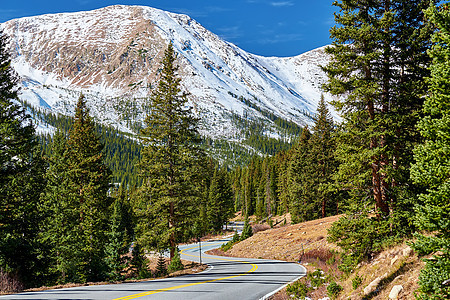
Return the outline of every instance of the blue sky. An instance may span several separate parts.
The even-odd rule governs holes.
[[[117,1],[109,0],[15,0],[9,1],[1,0],[0,13],[0,22],[21,17],[52,13],[81,11],[94,9],[116,4],[149,6],[173,12],[187,14],[196,20],[209,30],[230,42],[251,53],[267,56],[293,56],[330,43],[329,34],[329,29],[334,23],[333,13],[336,9],[332,5],[333,0],[121,0]]]

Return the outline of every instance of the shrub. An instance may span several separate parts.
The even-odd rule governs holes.
[[[321,270],[320,269],[316,269],[314,272],[310,273],[307,274],[307,277],[310,282],[312,287],[320,287],[324,282],[325,284],[326,280],[324,276],[324,272]]]
[[[236,231],[232,238],[231,243],[234,243],[232,244],[239,242],[240,237],[238,233],[236,232],[238,231]]]
[[[288,294],[288,295],[293,296],[297,298],[301,298],[302,299],[306,297],[308,292],[311,290],[311,287],[309,287],[304,283],[300,281],[297,281],[287,286],[286,290]]]
[[[175,250],[174,256],[170,262],[170,263],[167,269],[169,273],[185,269],[184,268],[184,266],[181,261],[178,249],[177,247]]]
[[[157,277],[162,277],[166,275],[167,275],[167,271],[166,262],[165,258],[162,253],[159,254],[157,265],[155,275]]]
[[[326,264],[329,265],[334,265],[336,263],[336,259],[334,255],[333,257],[332,257],[326,261]]]
[[[231,247],[235,244],[231,242],[233,241],[230,241],[226,243],[221,245],[220,248],[221,250],[225,252],[231,249]]]
[[[248,219],[246,219],[242,233],[240,239],[242,241],[252,236],[253,234],[252,226],[250,224]]]
[[[336,222],[332,226],[328,231],[328,241],[336,244],[343,249],[340,270],[347,274],[351,273],[359,262],[372,256],[373,252],[380,250],[381,242],[383,235],[388,236],[388,234],[384,234],[383,230],[386,225],[384,221],[379,221],[373,218],[371,218],[366,214],[360,215],[349,215],[342,217]]]
[[[362,278],[357,274],[352,280],[352,286],[355,291],[359,286],[360,286],[362,282]]]
[[[319,260],[323,262],[325,262],[329,260],[334,257],[334,254],[329,249],[321,248],[318,248],[310,250],[304,254],[303,259],[306,260]]]
[[[327,293],[330,298],[335,299],[338,295],[343,289],[343,287],[335,282],[333,281],[328,285],[327,289]]]

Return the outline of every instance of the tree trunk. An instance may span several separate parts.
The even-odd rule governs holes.
[[[170,259],[171,261],[175,254],[176,243],[175,239],[175,235],[172,231],[169,241],[170,245]],[[173,222],[174,218],[174,203],[171,201],[169,205],[170,205],[170,220],[169,227],[173,227],[174,226]]]
[[[391,48],[391,44],[389,36],[390,36],[389,28],[384,28],[385,38],[384,42],[383,57],[383,70],[382,68],[383,83],[381,99],[382,113],[382,119],[386,118],[387,114],[389,113],[390,107],[390,79],[392,75],[390,70]],[[384,215],[389,215],[389,197],[388,193],[389,189],[389,185],[387,177],[387,170],[389,163],[388,157],[384,151],[380,156],[380,169],[381,201],[378,206],[378,207]],[[380,138],[380,148],[384,149],[383,148],[387,146],[386,137],[384,134]],[[389,12],[391,7],[389,0],[385,1],[385,13]],[[387,128],[383,128],[387,125],[383,124],[382,130],[387,130]]]
[[[322,215],[322,218],[324,218],[326,214],[325,207],[326,209],[326,201],[327,203],[325,196],[322,200],[322,207],[321,211]]]

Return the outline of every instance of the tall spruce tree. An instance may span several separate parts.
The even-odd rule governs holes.
[[[139,218],[138,229],[142,245],[148,248],[153,248],[157,250],[170,249],[170,256],[173,257],[177,243],[186,240],[189,236],[189,230],[199,207],[198,200],[201,195],[201,176],[203,172],[204,154],[199,145],[198,120],[192,114],[192,109],[187,107],[188,95],[181,92],[180,85],[181,80],[177,75],[176,56],[172,43],[170,43],[165,53],[162,63],[162,69],[160,81],[151,98],[150,111],[145,120],[145,127],[142,131],[141,138],[145,147],[142,153],[142,159],[140,165],[143,184],[137,213]]]
[[[233,195],[231,187],[226,169],[222,168],[220,169],[217,167],[214,172],[211,182],[209,193],[209,199],[207,207],[207,216],[210,228],[214,229],[216,231],[220,231],[227,220],[233,216],[234,210]]]
[[[101,280],[105,277],[105,271],[104,259],[108,228],[108,216],[111,199],[107,194],[110,187],[110,171],[105,165],[103,159],[103,147],[96,132],[94,123],[90,116],[83,95],[81,95],[77,104],[73,126],[67,138],[60,132],[55,135],[52,148],[53,152],[49,160],[50,165],[46,175],[48,180],[46,191],[43,195],[44,204],[48,213],[46,224],[46,230],[42,235],[42,239],[54,246],[53,250],[56,260],[55,272],[60,282],[81,282]]]
[[[426,265],[419,277],[420,290],[419,299],[450,299],[450,287],[441,285],[444,281],[450,279],[450,184],[450,74],[450,6],[448,2],[438,8],[431,6],[427,11],[427,16],[436,29],[433,38],[434,45],[429,53],[432,59],[429,97],[425,101],[424,110],[425,116],[419,123],[420,132],[425,139],[424,143],[416,147],[415,152],[416,163],[412,167],[412,176],[415,181],[427,187],[427,192],[420,195],[420,200],[416,207],[416,223],[419,229],[434,234],[419,235],[414,247],[421,255],[433,254],[433,259],[426,259]]]
[[[346,252],[350,269],[360,260],[368,257],[388,240],[413,232],[415,226],[410,226],[413,214],[412,207],[420,187],[413,184],[410,178],[410,165],[413,159],[412,148],[420,139],[416,126],[421,110],[426,89],[425,78],[429,61],[425,51],[430,47],[430,28],[424,21],[423,9],[432,1],[424,0],[405,1],[399,0],[371,1],[342,0],[334,3],[341,9],[335,16],[337,25],[330,30],[334,44],[326,50],[331,56],[331,62],[324,68],[330,80],[325,86],[326,90],[342,98],[333,103],[343,117],[342,128],[339,134],[338,147],[336,152],[340,165],[336,177],[336,185],[347,191],[350,197],[348,215],[334,224],[329,236],[330,240],[339,243]],[[373,237],[366,243],[357,242],[363,235]],[[375,211],[376,218],[372,218],[371,211]],[[355,232],[353,228],[360,228],[360,232]]]
[[[38,265],[37,251],[40,247],[37,243],[37,235],[40,223],[39,196],[45,184],[43,176],[44,166],[41,157],[33,124],[30,117],[19,103],[18,94],[18,78],[12,68],[10,55],[8,51],[8,39],[0,29],[0,212],[0,272],[7,276],[13,275],[21,281],[26,286],[31,286],[37,282],[36,273]]]
[[[80,268],[77,272],[81,281],[103,279],[103,262],[109,211],[112,200],[108,195],[111,172],[104,163],[103,150],[104,145],[101,143],[83,96],[82,94],[77,103],[73,127],[70,131],[67,143],[68,147],[66,152],[67,172],[69,188],[72,196],[76,202],[76,222],[73,227],[77,229],[82,247],[78,250],[79,256]]]
[[[292,220],[295,223],[308,220],[316,219],[321,215],[315,201],[316,197],[316,190],[313,185],[312,171],[312,158],[310,154],[310,144],[311,134],[307,126],[302,131],[298,144],[294,147],[290,158],[287,175],[289,196],[289,210],[291,214]]]
[[[277,188],[276,192],[280,203],[279,202],[277,213],[281,215],[290,212],[291,196],[289,178],[289,166],[292,155],[294,151],[294,148],[289,151],[281,152],[275,157],[278,170],[277,173]]]
[[[384,1],[365,1],[343,0],[335,3],[340,9],[340,13],[336,14],[336,26],[331,29],[331,35],[334,40],[333,46],[326,49],[333,59],[324,69],[329,77],[329,82],[324,87],[333,94],[342,96],[341,100],[333,103],[343,116],[343,130],[340,137],[337,155],[341,163],[337,178],[338,183],[352,195],[355,207],[375,209],[379,220],[389,219],[391,232],[410,231],[414,228],[404,227],[411,215],[411,206],[409,202],[414,198],[415,189],[409,177],[409,166],[412,161],[412,147],[419,139],[416,127],[425,91],[424,77],[427,73],[426,68],[429,60],[426,55],[426,51],[429,46],[429,30],[424,21],[422,9],[426,7],[430,1],[419,0],[413,1],[388,0]]]
[[[73,249],[71,245],[76,249],[80,245],[73,245],[76,234],[73,224],[73,217],[68,215],[75,210],[69,199],[70,191],[68,188],[69,184],[67,174],[67,164],[65,155],[67,147],[67,135],[61,130],[57,130],[53,137],[50,148],[50,156],[46,157],[48,164],[45,176],[46,180],[46,185],[41,197],[43,217],[42,230],[39,235],[40,241],[48,247],[45,257],[48,257],[49,271],[49,280],[55,282],[66,282],[66,277],[70,272],[68,268],[70,264]]]
[[[107,235],[108,241],[105,247],[105,260],[109,280],[119,280],[123,279],[122,272],[129,266],[130,260],[125,256],[129,251],[134,237],[133,222],[134,220],[131,206],[129,202],[128,191],[124,189],[124,184],[122,183],[118,190],[114,194],[114,201],[112,208],[111,216],[109,222],[109,230]]]
[[[277,188],[278,190],[277,179],[278,175],[276,171],[275,164],[274,165],[275,159],[268,157],[263,160],[261,182],[263,193],[264,206],[265,216],[276,215],[278,207]]]
[[[66,159],[68,170],[67,174],[69,186],[76,210],[74,228],[76,228],[81,248],[76,252],[80,255],[74,259],[79,259],[80,266],[76,272],[79,281],[103,279],[103,261],[107,227],[108,210],[111,204],[111,199],[107,193],[110,186],[110,171],[105,165],[103,159],[103,147],[95,130],[95,125],[89,114],[83,94],[81,95],[76,107],[73,127],[70,131],[67,143]]]
[[[323,96],[322,96],[317,111],[316,118],[310,142],[310,146],[309,150],[312,161],[312,174],[308,175],[314,179],[314,185],[310,188],[316,190],[317,199],[311,198],[310,201],[317,201],[319,205],[321,213],[321,217],[324,218],[328,213],[337,214],[337,193],[333,193],[332,190],[333,177],[337,169],[337,162],[335,158],[335,152],[336,148],[334,122],[329,112]]]

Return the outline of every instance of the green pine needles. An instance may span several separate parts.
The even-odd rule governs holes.
[[[420,140],[420,135],[416,127],[421,113],[423,98],[427,91],[424,79],[428,73],[429,58],[426,53],[430,46],[430,25],[424,22],[423,9],[433,2],[420,0],[410,1],[395,0],[385,1],[367,1],[341,0],[334,3],[340,10],[335,17],[337,25],[330,30],[334,44],[326,50],[331,56],[331,62],[324,68],[330,80],[325,86],[327,91],[342,98],[333,104],[341,114],[343,119],[338,137],[336,155],[340,165],[334,178],[340,189],[348,191],[349,199],[347,205],[349,216],[345,221],[353,220],[364,223],[359,216],[376,217],[377,221],[371,222],[374,236],[373,244],[411,234],[415,228],[411,226],[413,213],[412,208],[420,188],[411,181],[410,174],[410,166],[413,161],[413,148]],[[337,230],[333,233],[345,235],[331,237],[346,244],[346,231]],[[371,250],[365,251],[367,257],[371,255]]]
[[[140,191],[140,198],[137,211],[139,219],[138,226],[139,239],[144,247],[161,251],[165,249],[170,249],[170,258],[174,257],[176,245],[180,242],[185,241],[192,235],[189,229],[193,227],[199,207],[198,203],[201,196],[201,183],[206,157],[200,146],[200,140],[197,127],[198,119],[193,116],[192,109],[188,107],[188,95],[181,92],[180,85],[181,80],[177,75],[176,56],[172,44],[168,45],[162,64],[161,77],[158,86],[153,92],[151,98],[150,112],[145,120],[145,126],[141,134],[141,140],[144,145],[140,166],[143,185]]]
[[[252,227],[248,218],[247,217],[244,223],[244,226],[240,237],[240,241],[242,241],[252,236],[253,234],[253,232]]]
[[[18,104],[18,78],[11,66],[11,60],[8,50],[8,40],[0,29],[0,213],[0,273],[3,278],[8,278],[15,282],[15,287],[32,286],[39,281],[38,275],[42,272],[43,267],[38,260],[41,246],[37,236],[40,230],[39,226],[42,219],[39,196],[45,186],[44,173],[44,164],[40,154],[33,124],[25,109]]]
[[[207,217],[208,227],[212,229],[217,232],[220,232],[228,219],[234,216],[234,207],[233,196],[226,169],[215,168],[215,170],[211,182],[209,190],[209,194],[207,206]]]
[[[182,264],[180,256],[178,246],[175,251],[174,256],[171,260],[169,266],[168,264],[167,270],[170,274],[171,273],[184,269],[184,265]]]
[[[415,207],[416,215],[415,223],[420,230],[434,233],[430,235],[417,235],[418,240],[413,247],[422,255],[433,254],[433,258],[426,260],[426,265],[419,276],[420,282],[420,299],[431,299],[438,300],[450,298],[450,286],[444,286],[443,282],[450,279],[450,168],[450,63],[450,8],[448,3],[442,5],[438,10],[432,5],[426,12],[427,16],[437,29],[433,36],[433,46],[430,55],[432,59],[431,76],[429,80],[430,92],[424,104],[424,110],[425,116],[418,125],[425,142],[415,148],[416,163],[412,167],[412,176],[415,181],[426,186],[428,190],[419,196],[419,200]]]
[[[51,256],[54,276],[58,277],[60,282],[83,282],[104,279],[104,260],[107,237],[106,230],[108,222],[109,210],[112,200],[107,194],[110,187],[110,172],[103,162],[103,147],[95,130],[95,126],[91,118],[83,96],[81,95],[78,101],[75,113],[74,124],[67,137],[61,132],[56,132],[52,147],[52,155],[48,158],[49,165],[46,176],[47,180],[47,185],[42,198],[47,217],[44,223],[46,230],[41,233],[41,240],[52,245],[53,252]]]

